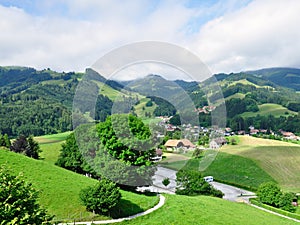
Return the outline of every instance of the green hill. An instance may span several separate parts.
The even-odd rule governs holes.
[[[253,71],[247,71],[246,73],[252,74],[259,77],[262,77],[278,85],[294,89],[298,91],[300,90],[300,69],[292,68],[266,68],[268,69],[264,69]]]
[[[39,199],[40,204],[47,209],[49,213],[55,215],[55,220],[66,220],[81,219],[85,220],[98,219],[108,219],[108,217],[98,216],[94,217],[92,213],[86,212],[85,207],[80,204],[79,195],[80,190],[88,186],[94,185],[97,181],[50,164],[41,160],[35,160],[31,158],[5,150],[0,149],[0,165],[6,164],[13,174],[23,173],[25,180],[33,184],[33,187],[40,191]],[[122,199],[117,208],[118,210],[111,212],[111,215],[115,217],[126,216],[146,210],[156,204],[158,200],[156,196],[151,196],[139,195],[134,193],[122,191]]]
[[[168,224],[185,225],[189,224],[198,225],[242,225],[268,225],[272,224],[281,225],[297,224],[299,223],[271,214],[242,203],[236,203],[216,198],[204,196],[191,197],[174,195],[166,195],[166,202],[164,206],[150,214],[128,221],[117,224],[140,225],[140,224],[147,225],[163,225]]]
[[[227,182],[234,184],[257,188],[260,183],[274,180],[286,191],[300,192],[300,146],[295,144],[275,140],[263,139],[247,136],[239,136],[240,141],[238,145],[228,145],[221,148],[220,152],[215,160],[206,170],[204,174],[213,174],[215,178]]]
[[[297,113],[286,108],[281,105],[277,104],[265,103],[267,104],[258,105],[259,111],[255,112],[246,112],[242,114],[241,115],[241,116],[246,117],[254,117],[258,115],[265,116],[272,115],[275,117],[286,116],[297,115]]]

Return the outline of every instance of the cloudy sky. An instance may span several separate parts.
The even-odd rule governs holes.
[[[228,73],[270,67],[295,67],[300,68],[300,1],[296,0],[219,0],[201,0],[189,1],[166,0],[162,1],[152,0],[135,0],[129,1],[97,0],[0,0],[0,66],[13,65],[31,66],[38,69],[49,68],[60,71],[81,71],[90,66],[102,56],[114,49],[129,43],[148,40],[162,41],[178,45],[196,54],[209,68],[213,73],[224,72]]]

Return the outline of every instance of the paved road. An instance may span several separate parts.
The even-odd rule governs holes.
[[[255,193],[239,188],[214,181],[215,182],[210,182],[211,185],[224,193],[223,199],[226,199],[232,201],[245,202],[249,203],[249,198],[255,196]]]
[[[175,193],[176,183],[176,173],[177,171],[165,168],[158,166],[157,172],[156,172],[154,177],[153,186],[144,188],[154,192],[167,193]],[[217,189],[223,192],[224,193],[224,197],[222,198],[232,201],[238,201],[249,202],[249,196],[255,196],[255,193],[232,186],[220,183],[214,181],[210,183]],[[170,182],[170,183],[166,188],[162,183],[163,179],[166,179],[164,178],[169,178]]]
[[[153,178],[153,186],[141,188],[139,189],[146,190],[144,189],[154,192],[164,193],[173,194],[175,193],[176,183],[176,175],[177,171],[165,168],[159,166],[158,165],[157,170]],[[170,183],[166,188],[162,183],[162,182],[165,178],[169,178],[170,182]]]

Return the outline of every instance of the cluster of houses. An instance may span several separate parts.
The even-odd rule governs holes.
[[[212,128],[208,128],[197,126],[193,126],[190,124],[184,124],[180,126],[176,126],[169,123],[170,117],[162,117],[161,119],[160,126],[164,128],[166,132],[167,131],[171,132],[180,131],[182,135],[183,139],[173,139],[169,140],[164,144],[165,148],[169,151],[178,152],[185,152],[193,150],[197,147],[194,143],[198,141],[200,135],[205,135],[209,136],[213,130]],[[253,126],[250,126],[248,131],[241,130],[237,132],[233,132],[231,128],[228,127],[222,130],[218,130],[220,136],[211,139],[209,143],[209,149],[217,149],[222,146],[227,144],[227,139],[224,137],[238,134],[239,135],[248,135],[267,134],[268,130],[264,129],[257,129]],[[293,133],[280,130],[282,137],[289,140],[300,140],[300,138]],[[155,160],[160,160],[163,153],[161,149],[157,149],[156,154]],[[208,106],[200,109],[196,109],[200,112],[208,112],[214,109]],[[164,137],[164,134],[158,134],[159,137]],[[275,132],[269,131],[272,135]]]
[[[250,126],[249,128],[249,132],[247,132],[243,130],[238,131],[237,134],[240,135],[253,135],[264,134],[268,134],[268,130],[266,129],[257,129],[253,126]],[[279,132],[284,139],[298,141],[300,140],[300,137],[296,135],[292,132],[282,131],[284,130],[279,130]],[[269,134],[273,135],[277,135],[271,130],[270,129]]]
[[[194,110],[197,114],[202,113],[207,114],[211,112],[217,108],[214,106],[205,106],[202,108],[197,108]]]

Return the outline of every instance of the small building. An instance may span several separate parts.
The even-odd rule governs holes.
[[[190,150],[195,148],[196,147],[190,140],[186,139],[181,139],[179,140],[175,139],[173,140],[168,140],[165,144],[164,146],[168,149],[166,150],[173,150],[171,151],[178,150],[180,148],[184,149],[185,150]]]
[[[227,140],[223,137],[218,137],[220,138],[216,138],[211,141],[210,141],[209,145],[211,149],[215,149],[219,148],[224,145],[227,144]]]

